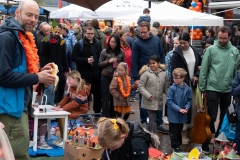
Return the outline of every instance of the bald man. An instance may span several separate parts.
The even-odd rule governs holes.
[[[33,35],[31,36],[25,35],[25,32],[29,31],[29,35],[37,23],[39,15],[39,8],[37,3],[32,0],[23,0],[15,12],[15,18],[9,17],[5,19],[0,27],[0,90],[0,121],[4,124],[5,128],[4,129],[12,147],[15,158],[15,160],[29,160],[28,150],[29,144],[29,136],[28,115],[32,108],[32,97],[33,85],[40,83],[49,84],[53,84],[55,80],[55,77],[51,75],[51,67],[53,67],[52,62],[43,67],[39,73],[36,66],[36,70],[32,71],[31,67],[36,62],[31,62],[31,66],[27,62],[38,53],[23,40],[32,39]],[[24,50],[27,45],[29,49]],[[20,38],[19,35],[23,35]]]

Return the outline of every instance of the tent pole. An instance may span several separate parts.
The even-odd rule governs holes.
[[[192,21],[192,31],[191,42],[191,46],[193,42],[192,43],[193,39],[193,31],[194,19]]]

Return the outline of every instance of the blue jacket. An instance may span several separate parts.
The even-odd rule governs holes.
[[[147,14],[143,14],[145,15],[140,16],[137,22],[138,26],[142,21],[145,21],[149,23],[150,25],[151,19],[150,15]]]
[[[35,74],[31,74],[27,73],[26,56],[22,45],[18,37],[18,31],[24,32],[24,30],[20,24],[12,17],[7,17],[4,21],[0,28],[0,70],[0,114],[7,114],[14,117],[20,118],[24,110],[28,110],[31,108],[32,90],[32,86],[38,83],[38,76]]]
[[[167,95],[168,117],[168,121],[171,123],[177,123],[181,124],[186,123],[188,119],[187,117],[187,113],[185,114],[180,113],[179,110],[182,109],[190,109],[192,98],[191,88],[185,83],[184,82],[184,86],[180,85],[176,85],[174,82],[173,85],[169,87]]]
[[[69,30],[67,35],[62,37],[64,38],[64,39],[66,43],[66,53],[72,53],[73,48],[75,44],[77,41],[76,37],[75,36],[73,31]]]
[[[240,71],[238,71],[235,76],[234,80],[232,84],[232,88],[231,93],[234,97],[238,97],[239,101],[240,100],[239,96],[240,98]],[[239,102],[237,108],[237,113],[238,119],[240,122],[240,106],[239,108],[240,104]]]
[[[132,75],[135,81],[140,79],[139,72],[139,71],[142,67],[144,65],[148,64],[149,60],[149,58],[153,55],[158,55],[160,58],[161,63],[165,64],[165,57],[164,50],[162,44],[157,36],[152,35],[152,33],[150,33],[150,37],[147,39],[142,39],[140,36],[134,41],[132,49]]]

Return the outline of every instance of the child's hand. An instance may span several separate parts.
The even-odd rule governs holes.
[[[78,96],[77,96],[80,100],[85,101],[87,98],[87,96],[84,96],[80,95]]]
[[[180,109],[179,112],[183,114],[187,113],[188,110],[186,109]]]
[[[0,121],[0,128],[4,128],[5,127]]]
[[[151,101],[155,100],[154,99],[152,96],[147,100]]]

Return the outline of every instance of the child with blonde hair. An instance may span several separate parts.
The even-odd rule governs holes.
[[[103,117],[99,120],[98,125],[98,141],[99,145],[106,149],[104,151],[102,154],[101,160],[147,160],[148,158],[148,149],[150,145],[150,144],[155,146],[153,147],[157,147],[160,143],[158,138],[157,136],[152,134],[145,130],[138,124],[134,122],[125,122],[123,119],[119,118],[115,119],[111,119]]]
[[[88,102],[87,97],[89,96],[90,92],[91,85],[84,82],[86,81],[82,79],[80,74],[78,71],[74,70],[68,74],[67,77],[67,81],[70,86],[69,92],[59,103],[57,107],[52,108],[52,110],[59,111],[63,111],[61,110],[67,111],[71,113],[69,116],[70,119],[75,119],[77,115],[82,114],[86,114],[88,111]],[[51,142],[55,145],[58,146],[62,146],[63,142],[62,140],[63,134],[64,123],[64,119],[58,119],[59,127],[61,135],[61,137],[59,140]]]
[[[114,110],[119,118],[120,117],[124,114],[123,119],[126,121],[129,117],[131,111],[130,96],[131,89],[135,88],[132,86],[131,85],[131,81],[129,76],[128,75],[128,67],[127,63],[122,62],[118,64],[117,69],[112,80],[109,89],[110,87],[110,93],[112,94],[114,103]]]
[[[169,134],[171,142],[171,146],[175,152],[182,152],[180,146],[182,143],[182,134],[183,124],[187,122],[187,113],[191,105],[192,96],[191,89],[184,81],[185,77],[188,73],[182,68],[175,68],[172,73],[174,83],[169,87],[167,95],[168,116],[169,126]]]

